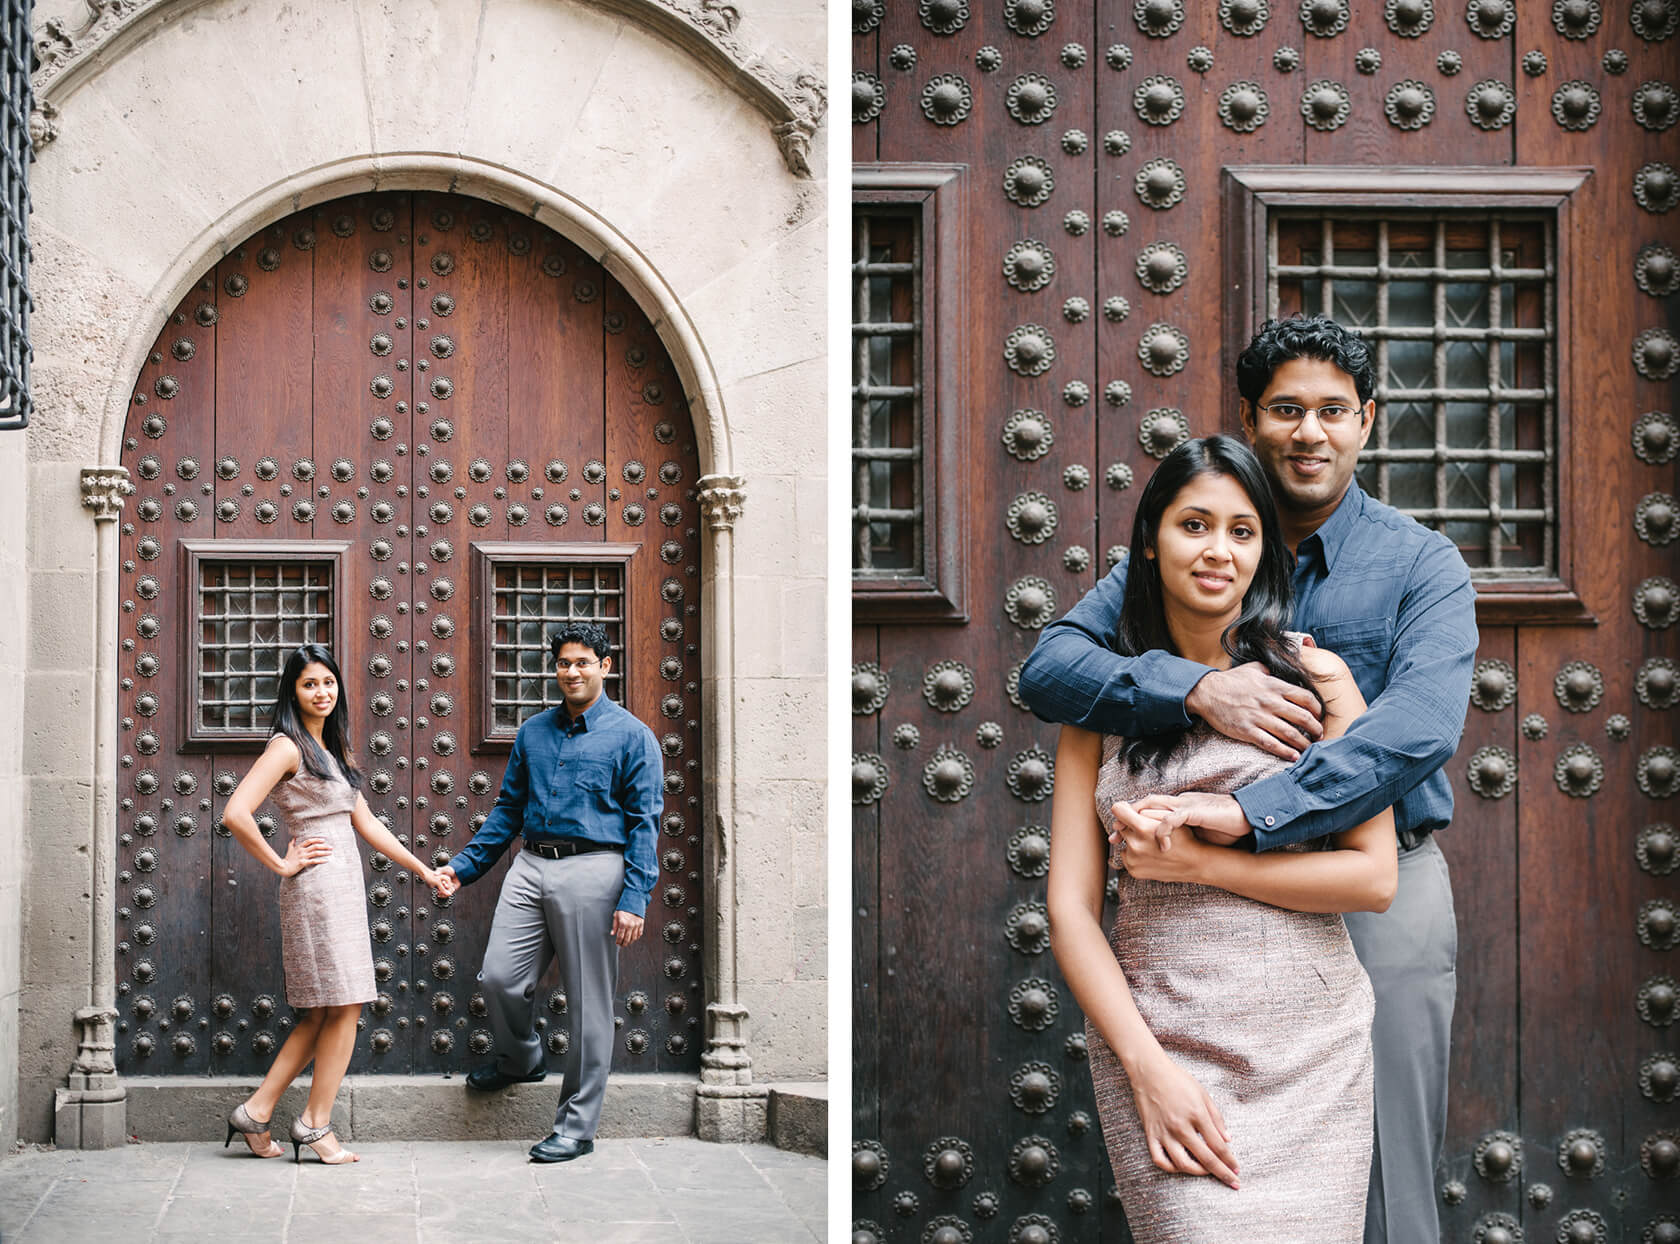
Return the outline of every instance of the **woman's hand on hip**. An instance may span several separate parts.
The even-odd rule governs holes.
[[[1135,1101],[1152,1160],[1163,1171],[1193,1175],[1211,1175],[1235,1190],[1239,1188],[1238,1166],[1222,1116],[1203,1086],[1164,1053],[1130,1077]]]
[[[295,839],[290,841],[286,854],[280,861],[280,866],[276,871],[283,877],[295,876],[304,869],[326,861],[332,853],[331,844],[321,838]]]

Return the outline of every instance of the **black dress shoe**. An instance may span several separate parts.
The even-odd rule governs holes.
[[[547,1073],[544,1067],[530,1074],[522,1076],[509,1076],[492,1067],[481,1067],[469,1072],[465,1078],[466,1086],[470,1089],[481,1092],[495,1092],[514,1084],[539,1082],[545,1079]]]
[[[592,1152],[594,1145],[592,1139],[580,1139],[552,1134],[533,1145],[529,1152],[530,1157],[537,1162],[550,1163],[569,1161]]]

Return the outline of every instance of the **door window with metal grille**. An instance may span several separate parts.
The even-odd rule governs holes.
[[[963,170],[952,165],[855,165],[851,282],[852,310],[852,422],[851,555],[854,610],[872,618],[956,619],[965,615],[955,494],[964,469],[960,452],[961,420],[941,416],[941,406],[960,389],[960,334],[939,332],[941,322],[961,322],[962,282],[959,264]]]
[[[336,589],[342,543],[288,546],[285,550],[196,541],[183,543],[195,615],[185,634],[184,656],[193,680],[185,736],[188,746],[265,741],[269,733],[271,709],[280,689],[279,678],[288,654],[299,645],[316,642],[333,648],[339,632]]]
[[[924,571],[922,532],[924,510],[921,386],[922,312],[919,284],[921,261],[918,221],[906,209],[876,205],[854,212],[853,462],[853,573],[860,578],[918,575]]]
[[[479,722],[481,743],[510,743],[525,719],[562,703],[550,645],[552,635],[567,620],[599,622],[607,631],[612,667],[605,676],[604,693],[620,704],[626,703],[629,679],[624,647],[626,637],[628,560],[635,547],[618,545],[556,546],[541,550],[525,545],[475,544],[482,632],[478,646],[484,691]]]
[[[1268,292],[1270,314],[1322,313],[1358,330],[1373,347],[1377,362],[1376,424],[1360,459],[1359,482],[1371,494],[1453,538],[1478,581],[1547,578],[1557,575],[1555,261],[1550,219],[1536,214],[1339,215],[1272,216]]]

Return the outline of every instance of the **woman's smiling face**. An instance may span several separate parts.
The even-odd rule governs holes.
[[[1263,544],[1260,520],[1252,500],[1234,478],[1219,474],[1204,474],[1191,479],[1163,509],[1154,545],[1144,553],[1158,564],[1167,614],[1179,609],[1204,617],[1236,617],[1259,564]]]
[[[331,713],[337,701],[339,690],[336,680],[327,666],[319,662],[312,662],[303,668],[294,686],[295,699],[301,716],[306,720],[311,719],[325,720]]]

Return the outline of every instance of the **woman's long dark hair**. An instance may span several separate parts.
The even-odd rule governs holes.
[[[1255,576],[1244,597],[1241,612],[1222,637],[1222,646],[1235,665],[1260,660],[1274,677],[1302,687],[1319,697],[1313,680],[1283,633],[1292,608],[1291,557],[1281,529],[1273,494],[1257,457],[1245,443],[1229,435],[1216,435],[1184,441],[1163,460],[1144,487],[1135,514],[1121,615],[1114,646],[1122,655],[1137,656],[1153,650],[1176,652],[1168,626],[1158,560],[1142,555],[1156,546],[1163,513],[1188,483],[1204,475],[1231,477],[1248,496],[1260,521],[1262,544]],[[1129,765],[1156,764],[1182,735],[1171,733],[1142,736],[1127,742],[1126,758]]]
[[[278,695],[271,713],[271,735],[284,734],[298,747],[302,767],[318,778],[330,781],[334,776],[330,765],[335,761],[339,771],[353,789],[361,790],[364,778],[355,765],[346,709],[344,681],[337,664],[326,646],[311,643],[300,646],[290,653],[281,672]],[[339,694],[323,728],[322,747],[304,725],[296,700],[296,685],[304,669],[312,663],[322,664],[329,670],[339,687]]]

